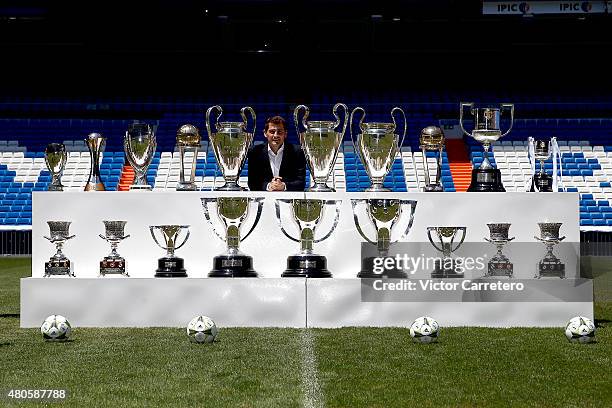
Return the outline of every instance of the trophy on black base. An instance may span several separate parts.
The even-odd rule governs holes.
[[[212,270],[207,276],[212,277],[258,277],[257,273],[253,268],[253,259],[239,250],[239,244],[250,235],[258,223],[261,215],[263,203],[263,197],[252,198],[246,197],[219,197],[215,198],[201,198],[205,217],[215,233],[219,238],[227,243],[227,252],[214,257]],[[256,215],[250,230],[241,237],[241,228],[248,217],[249,219],[250,207],[255,204],[257,205]],[[213,223],[211,215],[212,212],[216,212],[218,217],[223,222],[223,232],[220,233]],[[216,211],[208,207],[216,205]]]
[[[381,273],[374,272],[374,262],[376,258],[387,258],[389,254],[390,245],[394,242],[391,237],[394,230],[404,217],[408,217],[407,225],[400,237],[395,240],[404,240],[412,227],[417,201],[413,200],[391,199],[352,199],[351,202],[354,222],[358,232],[367,242],[377,245],[378,257],[365,257],[362,261],[362,266],[361,270],[356,276],[360,278],[392,278],[401,279],[409,277],[403,269],[398,269],[396,265],[390,269],[385,268],[385,271]],[[359,214],[362,213],[361,208],[365,205],[366,207],[367,218],[376,231],[376,239],[370,239],[363,229],[360,221]]]
[[[104,149],[106,138],[98,133],[90,133],[85,141],[90,153],[90,171],[88,180],[83,191],[105,191],[105,186],[101,178],[100,169],[100,155]]]
[[[507,135],[512,128],[514,119],[514,104],[503,104],[499,107],[474,108],[474,103],[468,103],[462,102],[460,105],[460,116],[459,121],[462,131],[467,135],[472,137],[479,142],[483,144],[484,151],[483,160],[479,168],[472,170],[472,178],[471,183],[467,191],[474,192],[505,192],[501,179],[501,173],[499,169],[494,168],[488,157],[490,144]],[[464,128],[463,119],[465,107],[470,108],[470,112],[474,117],[474,128],[471,134]],[[510,125],[507,131],[502,134],[500,127],[502,112],[507,109],[510,111]]]
[[[195,175],[198,151],[200,145],[201,139],[198,129],[194,125],[188,124],[184,124],[177,130],[176,143],[179,150],[180,162],[180,170],[179,181],[176,187],[176,191],[196,191],[197,187],[195,181]],[[192,154],[192,160],[189,164],[189,166],[186,170],[187,152]]]
[[[441,175],[443,152],[445,141],[444,135],[441,128],[436,126],[428,126],[421,131],[420,138],[420,147],[422,151],[422,155],[424,168],[425,181],[424,192],[440,192],[445,191],[441,182]],[[437,152],[436,169],[436,175],[433,183],[431,183],[426,153],[429,151]]]
[[[532,137],[528,137],[528,143],[529,159],[533,176],[529,191],[534,192],[555,192],[559,186],[563,189],[562,174],[561,153],[557,144],[556,137],[552,137],[550,141],[542,140],[536,140]],[[547,174],[545,167],[545,163],[552,155],[552,175]],[[536,172],[536,159],[540,164],[539,172]],[[559,176],[556,171],[560,172]]]
[[[105,257],[100,262],[100,275],[104,276],[108,274],[117,275],[122,275],[128,277],[129,275],[126,271],[126,263],[124,258],[117,253],[117,244],[131,235],[124,235],[124,229],[127,222],[125,221],[103,221],[105,228],[105,235],[100,234],[99,236],[111,244],[111,253]]]
[[[43,237],[56,245],[56,254],[51,257],[49,261],[45,262],[45,272],[44,277],[62,275],[74,277],[75,275],[72,266],[71,261],[63,254],[62,250],[64,242],[75,237],[75,235],[69,235],[69,227],[72,222],[66,221],[47,221],[50,231],[50,237]]]
[[[513,277],[513,265],[507,257],[502,252],[504,246],[509,242],[515,239],[514,237],[510,238],[508,236],[511,224],[507,223],[488,223],[487,225],[490,231],[490,238],[483,238],[487,241],[495,245],[497,249],[497,253],[491,259],[488,263],[488,269],[485,276],[498,277],[500,276]]]
[[[538,264],[538,271],[535,278],[548,277],[554,277],[565,278],[565,265],[559,258],[554,255],[553,250],[554,246],[558,244],[565,239],[565,236],[559,238],[559,231],[562,223],[538,223],[540,230],[541,237],[533,237],[541,242],[546,246],[547,252],[545,256]]]
[[[166,256],[162,258],[158,259],[158,268],[154,277],[187,277],[186,269],[184,267],[184,259],[175,256],[174,252],[185,244],[190,234],[189,225],[159,225],[155,226],[150,226],[151,235],[158,246],[167,251]],[[155,235],[155,231],[161,231],[164,241],[164,246],[160,243]],[[183,241],[179,246],[177,243],[182,231],[186,231]]]
[[[135,190],[143,190],[145,191],[152,190],[152,186],[148,184],[147,175],[147,170],[153,159],[157,145],[155,131],[153,127],[145,123],[134,123],[129,125],[124,137],[124,151],[126,159],[135,172],[135,178],[133,184],[129,186],[130,191]]]
[[[61,177],[67,161],[67,152],[64,144],[58,143],[49,143],[45,150],[45,162],[52,177],[52,180],[48,187],[48,191],[63,191],[63,186],[61,183]]]
[[[442,258],[436,259],[434,263],[435,267],[431,275],[432,278],[463,278],[465,274],[457,271],[455,260],[452,257],[452,253],[456,251],[462,244],[465,238],[467,227],[450,227],[444,226],[442,227],[428,227],[427,232],[430,243],[439,251],[442,253]],[[438,246],[432,237],[432,233],[435,233],[438,242],[441,246]],[[456,240],[458,232],[462,234],[460,239]]]

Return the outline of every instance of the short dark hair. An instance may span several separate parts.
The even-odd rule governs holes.
[[[286,133],[288,131],[285,119],[282,117],[277,115],[277,116],[270,117],[266,119],[264,127],[264,131],[265,133],[268,129],[270,123],[277,125],[282,125]]]

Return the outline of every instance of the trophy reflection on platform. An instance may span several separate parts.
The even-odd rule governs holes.
[[[310,111],[308,107],[304,105],[297,106],[294,111],[294,121],[297,134],[309,168],[314,181],[314,186],[309,187],[308,191],[325,192],[335,190],[327,185],[327,181],[334,167],[340,146],[345,133],[348,122],[348,108],[345,104],[337,103],[333,108],[332,112],[337,121],[307,121]],[[344,118],[344,124],[339,132],[335,130],[340,127],[341,120],[337,112],[339,107],[342,107],[345,113]],[[300,131],[299,111],[304,109],[304,116],[302,119],[302,125],[306,130]]]
[[[501,104],[499,108],[495,107],[475,108],[473,103],[469,103],[461,102],[459,122],[462,130],[465,134],[472,137],[477,141],[483,144],[483,160],[479,168],[472,170],[472,178],[471,183],[467,191],[486,192],[505,192],[501,178],[501,173],[499,169],[494,168],[488,157],[491,143],[496,141],[505,136],[511,131],[514,119],[514,104]],[[469,108],[471,114],[474,118],[474,128],[471,134],[464,128],[464,114],[465,108]],[[510,125],[507,131],[502,134],[500,127],[501,117],[504,110],[510,110]]]
[[[403,269],[399,269],[395,266],[380,273],[374,272],[374,262],[376,258],[385,258],[389,257],[390,245],[399,240],[405,240],[413,224],[417,201],[413,200],[391,199],[351,199],[354,223],[359,234],[368,242],[376,245],[378,253],[378,257],[366,257],[362,259],[362,265],[361,270],[356,276],[360,278],[381,278],[381,277],[402,279],[409,277]],[[373,226],[376,232],[376,238],[372,239],[365,233],[362,224],[365,221],[360,221],[360,216],[364,211],[364,206],[369,221],[368,223]],[[407,224],[401,235],[396,240],[392,240],[392,236],[395,229],[400,225],[400,221],[407,219]]]
[[[253,268],[253,259],[239,250],[239,244],[249,236],[259,222],[263,205],[263,197],[250,198],[246,197],[219,197],[215,198],[201,198],[205,217],[215,233],[221,240],[227,242],[227,249],[223,254],[213,257],[213,270],[207,275],[211,277],[258,277],[257,273]],[[253,223],[247,233],[241,236],[241,229],[252,211],[251,206],[257,206]],[[213,223],[211,215],[214,211],[223,224],[223,233],[219,232]]]
[[[187,277],[186,269],[184,267],[184,259],[175,256],[175,251],[183,246],[187,241],[190,234],[189,225],[157,225],[149,227],[152,236],[156,244],[166,251],[166,256],[158,259],[158,269],[156,270],[155,277]],[[158,231],[162,232],[163,244],[157,238],[155,234]],[[186,231],[182,243],[178,244],[182,231]]]
[[[540,237],[535,236],[534,238],[542,242],[546,247],[547,252],[545,256],[538,264],[538,271],[535,278],[548,277],[554,277],[565,278],[565,265],[559,258],[554,255],[553,250],[554,246],[558,244],[566,238],[565,236],[559,237],[559,231],[562,223],[538,223],[540,230]]]
[[[435,260],[435,265],[434,270],[431,275],[432,278],[463,278],[464,274],[458,270],[458,266],[452,256],[453,252],[457,251],[462,244],[465,238],[467,227],[462,227],[437,226],[427,228],[427,232],[429,240],[436,250],[442,253],[442,257]],[[461,233],[461,238],[457,239],[457,233]],[[431,235],[435,234],[435,240]]]
[[[424,192],[440,192],[445,191],[441,182],[442,161],[443,157],[443,151],[445,144],[445,140],[443,132],[441,128],[436,126],[428,126],[422,130],[419,138],[423,161],[425,180]],[[436,167],[436,175],[433,183],[431,184],[426,152],[437,152]]]
[[[147,170],[153,159],[157,145],[155,131],[153,127],[145,123],[134,123],[129,125],[124,138],[124,150],[127,161],[134,170],[136,174],[134,182],[129,188],[130,190],[152,190],[152,186],[148,184],[147,175]]]
[[[69,227],[72,222],[66,221],[47,221],[50,231],[50,237],[44,236],[44,238],[48,240],[56,246],[56,253],[51,257],[49,261],[45,262],[45,270],[44,277],[63,275],[74,277],[75,275],[72,266],[71,261],[66,257],[62,251],[63,246],[66,241],[75,237],[75,235],[69,235]]]
[[[303,199],[277,199],[275,203],[276,207],[276,216],[283,234],[293,241],[300,243],[300,252],[287,258],[287,269],[282,273],[282,277],[329,278],[333,275],[327,268],[327,259],[324,255],[320,255],[313,252],[313,244],[326,240],[335,230],[339,220],[341,200]],[[314,237],[317,230],[330,206],[335,210],[334,220],[328,232],[319,238]],[[299,230],[299,237],[295,237],[288,232],[287,219],[288,215]]]
[[[238,181],[246,159],[248,151],[253,141],[256,127],[256,116],[254,110],[248,106],[241,109],[240,113],[243,120],[242,122],[218,122],[224,110],[218,104],[209,108],[206,113],[206,127],[216,160],[226,183],[220,187],[215,187],[215,191],[239,191],[246,190],[238,185]],[[247,132],[247,119],[246,112],[250,113],[253,123],[253,132]],[[210,115],[213,110],[217,110],[216,123],[213,128],[210,121]]]
[[[406,117],[404,111],[398,107],[394,107],[391,112],[392,123],[378,122],[363,122],[366,115],[365,110],[360,107],[356,107],[352,112],[350,118],[350,134],[354,147],[360,158],[371,181],[371,186],[365,190],[374,192],[391,191],[383,187],[384,179],[391,169],[397,155],[400,150],[406,135],[407,125]],[[400,112],[404,120],[404,128],[402,137],[395,133],[396,129],[396,124],[394,116],[394,112]],[[358,133],[356,139],[353,135],[353,121],[354,115],[358,112],[362,112],[362,116],[359,122],[360,133]]]
[[[180,172],[179,181],[176,187],[176,191],[194,191],[198,189],[195,182],[195,174],[197,161],[198,149],[200,145],[201,139],[198,129],[194,125],[186,124],[180,127],[177,132],[176,141],[179,150],[180,162]],[[193,156],[187,172],[185,171],[186,165],[186,154],[190,152]]]
[[[131,235],[124,235],[124,229],[127,221],[103,221],[105,228],[105,235],[100,234],[99,236],[111,244],[111,253],[105,257],[100,262],[100,275],[103,276],[110,274],[128,276],[130,275],[126,271],[126,263],[124,258],[117,253],[117,247],[120,242]]]
[[[98,133],[90,133],[85,141],[90,153],[90,171],[88,180],[83,191],[105,191],[105,186],[101,178],[100,169],[100,156],[103,150],[104,150],[106,138]]]
[[[498,277],[500,276],[513,277],[513,265],[507,257],[502,252],[505,245],[516,238],[508,238],[509,233],[510,223],[487,223],[490,233],[490,238],[483,238],[488,242],[493,244],[497,247],[497,252],[488,263],[488,269],[485,276]]]
[[[48,186],[48,191],[63,191],[63,186],[61,183],[61,177],[67,161],[67,152],[64,144],[58,143],[49,143],[45,150],[45,163],[52,177],[51,183]]]

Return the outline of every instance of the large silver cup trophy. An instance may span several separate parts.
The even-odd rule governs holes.
[[[134,170],[136,176],[134,182],[129,188],[132,190],[152,190],[152,186],[148,184],[147,177],[147,170],[153,159],[157,145],[156,140],[155,131],[153,127],[145,123],[134,123],[129,125],[124,138],[124,150],[126,158],[130,165]]]
[[[51,257],[49,261],[45,262],[45,272],[44,277],[59,275],[64,275],[74,277],[73,266],[70,260],[66,257],[62,251],[64,243],[68,240],[74,238],[75,235],[69,235],[69,227],[72,222],[66,221],[47,221],[50,231],[50,237],[44,236],[44,238],[48,240],[56,246],[56,253]]]
[[[534,238],[543,243],[546,247],[547,252],[544,258],[539,261],[536,278],[547,277],[554,277],[565,278],[565,265],[553,252],[554,246],[558,244],[566,238],[565,236],[560,237],[560,228],[563,223],[538,223],[540,231],[540,237],[535,236]]]
[[[377,246],[378,257],[363,257],[362,262],[362,268],[356,277],[363,278],[381,278],[381,277],[402,279],[408,276],[404,270],[395,267],[387,269],[381,273],[374,272],[374,263],[376,258],[389,258],[389,251],[392,243],[405,240],[411,229],[417,204],[417,200],[389,199],[351,199],[354,223],[359,234],[369,243]],[[359,217],[363,214],[364,206],[369,224],[374,227],[376,234],[375,238],[371,238],[364,230],[366,222]],[[405,218],[409,219],[401,234],[393,239],[394,232]]]
[[[262,212],[264,197],[251,198],[247,197],[218,197],[216,198],[201,198],[205,217],[212,229],[219,238],[227,243],[227,249],[224,253],[214,257],[212,270],[207,276],[212,277],[258,277],[257,273],[253,268],[253,258],[240,251],[239,244],[251,234],[258,223]],[[240,233],[253,211],[253,206],[256,206],[255,215],[252,221],[253,223],[246,233]],[[216,212],[218,219],[223,223],[222,232],[215,226],[212,214]]]
[[[103,221],[105,228],[105,235],[99,234],[100,237],[111,244],[111,251],[100,263],[99,271],[101,276],[108,275],[106,274],[129,276],[126,270],[126,261],[122,256],[118,254],[117,249],[119,243],[131,235],[124,235],[124,231],[127,221],[107,221]]]
[[[45,149],[45,162],[52,178],[51,182],[48,187],[48,191],[63,191],[63,186],[61,183],[61,177],[67,161],[67,152],[64,144],[58,143],[49,143]]]
[[[404,111],[398,107],[394,107],[391,111],[392,123],[380,122],[364,122],[366,114],[364,108],[358,107],[352,111],[350,118],[350,132],[353,145],[360,158],[371,181],[371,186],[364,191],[376,191],[380,192],[389,190],[383,187],[384,179],[391,169],[394,161],[403,144],[406,135],[407,127],[406,117]],[[394,116],[394,112],[400,112],[404,120],[404,128],[402,137],[395,133],[397,127]],[[360,131],[355,139],[353,132],[353,123],[354,115],[358,112],[362,112],[362,116],[359,122],[359,127]]]
[[[275,203],[277,220],[283,234],[291,240],[300,243],[300,250],[297,254],[291,255],[287,258],[287,269],[280,275],[284,277],[328,278],[333,276],[327,268],[327,260],[325,256],[314,253],[313,244],[326,240],[335,230],[339,220],[341,200],[301,199],[277,199]],[[317,228],[322,222],[329,207],[334,207],[335,215],[329,231],[317,239],[315,235]],[[299,235],[295,236],[289,233],[288,223],[293,223],[299,231]]]
[[[256,116],[254,110],[248,106],[241,109],[242,122],[218,122],[224,110],[218,104],[209,108],[206,113],[206,127],[216,160],[224,178],[225,182],[224,186],[214,188],[215,190],[228,191],[239,191],[246,190],[238,185],[238,180],[246,159],[248,151],[253,141],[256,125]],[[246,112],[250,113],[253,123],[253,132],[247,132],[247,119]],[[211,113],[215,110],[218,112],[216,118],[216,123],[212,126],[210,120]]]
[[[483,238],[496,246],[497,252],[488,263],[488,269],[485,276],[498,277],[500,276],[513,277],[513,265],[508,258],[508,257],[503,254],[502,250],[507,243],[515,239],[515,237],[509,238],[509,229],[511,225],[510,223],[487,223],[490,233],[490,238]]]
[[[105,146],[106,138],[98,133],[90,133],[85,141],[90,153],[90,171],[88,180],[83,191],[105,191],[105,186],[101,178],[100,169],[100,156]]]
[[[158,246],[166,251],[166,255],[158,260],[158,269],[156,270],[155,277],[177,277],[182,278],[187,276],[186,270],[184,266],[184,259],[179,257],[175,256],[175,251],[183,246],[187,241],[190,235],[189,225],[158,225],[154,226],[150,226],[150,232],[155,242]],[[160,232],[163,239],[158,240],[156,233]],[[185,235],[182,235],[183,231],[186,231]],[[180,244],[178,242],[182,240]]]
[[[425,185],[422,191],[429,192],[440,192],[444,190],[441,180],[442,163],[443,155],[443,151],[445,144],[445,140],[443,132],[441,128],[436,126],[428,126],[422,130],[419,138],[423,161],[425,180]],[[437,152],[436,165],[436,175],[433,183],[431,182],[426,152]]]
[[[333,107],[332,112],[337,121],[307,121],[311,110],[305,105],[298,105],[294,111],[294,120],[296,131],[312,176],[314,181],[314,186],[309,187],[308,191],[325,192],[336,191],[327,185],[329,177],[334,168],[338,153],[340,147],[348,124],[348,107],[342,103],[338,103]],[[341,106],[345,113],[343,126],[340,128],[341,119],[337,111]],[[299,114],[300,110],[304,110],[304,115],[301,121],[302,126],[305,130],[301,131],[300,126]]]
[[[472,178],[471,183],[467,191],[490,192],[504,192],[505,190],[502,183],[500,170],[494,167],[488,158],[488,154],[491,143],[496,141],[505,136],[511,131],[514,119],[514,105],[506,103],[502,104],[498,107],[493,107],[475,108],[473,103],[461,102],[459,120],[462,131],[467,135],[472,137],[477,141],[483,144],[484,153],[482,162],[478,169],[472,169]],[[469,107],[469,112],[474,118],[474,128],[471,133],[466,130],[464,126],[464,110]],[[502,114],[507,109],[510,113],[510,124],[508,130],[503,133],[500,129]]]
[[[176,188],[177,191],[194,191],[198,189],[195,183],[195,175],[198,151],[200,146],[201,138],[198,129],[194,125],[188,124],[184,124],[177,130],[176,143],[179,149],[180,163],[180,174],[179,181]],[[187,162],[187,153],[191,153],[193,156],[191,162]]]
[[[434,270],[431,275],[432,278],[463,278],[464,274],[458,270],[459,265],[455,261],[452,256],[453,252],[457,251],[464,241],[466,234],[467,227],[436,226],[427,228],[428,239],[433,246],[437,250],[442,254],[442,258],[436,259],[434,263]],[[461,233],[461,238],[456,237]]]

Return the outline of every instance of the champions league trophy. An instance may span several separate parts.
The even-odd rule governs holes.
[[[214,189],[218,191],[239,191],[246,190],[238,185],[238,180],[246,159],[248,151],[253,141],[256,127],[256,116],[254,110],[248,106],[241,109],[242,122],[218,122],[223,112],[220,106],[216,105],[209,108],[206,113],[206,126],[210,142],[212,146],[217,163],[223,175],[225,182],[223,186]],[[247,110],[250,114],[253,121],[253,132],[247,132],[247,119],[246,114]],[[210,119],[210,115],[213,110],[218,111],[214,128],[215,132],[212,131]]]
[[[442,154],[445,144],[445,140],[443,132],[441,128],[436,126],[428,126],[421,131],[420,138],[420,146],[422,153],[425,177],[425,186],[423,190],[425,192],[440,192],[444,191],[443,185],[441,183]],[[436,176],[433,184],[430,181],[430,177],[426,153],[428,151],[438,152],[437,159]]]
[[[69,235],[69,227],[72,222],[66,221],[47,221],[50,231],[50,237],[43,237],[56,245],[56,254],[52,256],[48,262],[45,262],[45,272],[44,277],[48,277],[54,275],[65,275],[75,277],[70,260],[63,254],[62,250],[64,242],[75,237],[75,235]]]
[[[180,163],[180,177],[176,189],[178,191],[194,191],[198,189],[195,183],[195,174],[197,159],[198,149],[200,145],[201,139],[198,128],[190,124],[184,124],[177,130],[176,143],[179,149]],[[187,173],[185,171],[185,156],[186,152],[193,152],[193,160]]]
[[[536,140],[532,137],[528,137],[528,144],[529,158],[533,177],[529,191],[534,192],[554,192],[558,191],[558,185],[562,176],[561,153],[556,141],[556,137],[551,138],[550,142],[543,140]],[[543,163],[552,156],[553,162],[553,176],[547,174]],[[536,160],[540,161],[540,166],[539,173],[536,173]],[[557,177],[557,169],[559,169],[561,177]]]
[[[131,167],[134,168],[136,175],[134,182],[129,188],[132,190],[152,190],[152,187],[148,184],[147,177],[147,170],[154,156],[156,148],[156,138],[154,128],[145,123],[134,123],[129,125],[124,138],[124,148],[125,156]]]
[[[131,235],[124,235],[124,229],[127,222],[125,221],[103,221],[105,228],[105,235],[100,234],[99,236],[111,244],[111,253],[100,262],[100,275],[104,276],[108,274],[115,274],[129,276],[126,270],[126,264],[125,259],[118,254],[116,249],[119,243]]]
[[[307,121],[310,111],[308,107],[304,105],[297,106],[294,111],[294,121],[297,133],[308,164],[309,168],[314,180],[314,186],[310,187],[307,191],[326,192],[335,190],[327,185],[327,181],[333,169],[341,143],[345,133],[348,122],[348,107],[342,103],[337,103],[333,108],[332,112],[337,121]],[[342,107],[345,113],[344,118],[344,124],[340,133],[335,130],[340,127],[341,120],[337,112],[338,107]],[[302,124],[305,129],[302,133],[300,130],[298,116],[301,109],[305,111],[302,120]]]
[[[276,199],[276,216],[283,234],[293,241],[300,243],[300,252],[287,258],[287,269],[282,273],[282,277],[329,278],[333,275],[327,268],[327,257],[313,253],[313,244],[323,241],[329,237],[335,229],[339,220],[341,200],[301,199]],[[316,229],[325,215],[325,208],[333,205],[335,209],[335,217],[329,232],[320,238],[315,238]],[[284,224],[282,215],[286,210],[281,208],[291,207],[291,219],[299,227],[299,239],[288,233]]]
[[[376,122],[363,123],[366,114],[364,108],[358,107],[352,111],[350,118],[350,133],[352,142],[362,162],[371,181],[371,186],[364,191],[369,191],[380,192],[389,190],[383,187],[383,183],[386,176],[390,170],[398,152],[403,144],[407,128],[407,123],[404,111],[398,107],[394,107],[391,112],[392,123]],[[400,142],[399,135],[394,133],[396,129],[396,122],[393,116],[396,111],[400,112],[404,119],[404,128],[403,135]],[[358,110],[364,113],[359,122],[360,133],[357,136],[356,141],[353,135],[353,117]]]
[[[430,243],[434,246],[434,248],[442,253],[442,258],[436,259],[434,270],[431,275],[432,278],[463,278],[464,274],[456,271],[454,259],[452,257],[452,253],[456,251],[462,244],[465,238],[467,227],[428,227],[427,232]],[[457,232],[461,232],[461,239],[456,242]],[[432,233],[435,233],[436,240],[440,245],[439,247],[432,237]]]
[[[89,177],[84,189],[84,191],[105,191],[105,187],[101,178],[99,164],[100,166],[100,157],[101,153],[104,148],[106,139],[100,133],[90,133],[85,141],[89,150],[91,163]]]
[[[504,246],[509,242],[515,239],[515,237],[509,238],[509,229],[511,225],[510,223],[487,223],[490,233],[490,238],[483,238],[488,242],[494,244],[497,248],[497,252],[488,263],[488,271],[485,276],[497,277],[502,276],[513,277],[513,265],[507,257],[502,252]]]
[[[389,255],[390,244],[399,240],[404,240],[407,236],[412,226],[417,203],[415,200],[385,199],[351,199],[354,222],[358,232],[366,241],[377,246],[378,253],[378,257],[367,257],[362,260],[362,268],[356,277],[363,278],[379,278],[384,277],[401,279],[409,277],[404,270],[395,267],[392,269],[387,269],[382,273],[374,273],[374,258],[387,258]],[[376,238],[371,240],[365,232],[364,232],[359,219],[360,207],[365,205],[370,224],[373,225],[376,232]],[[401,235],[397,240],[392,241],[391,236],[398,223],[404,217],[408,217],[408,223],[405,229]]]
[[[472,178],[471,183],[467,191],[488,192],[505,192],[501,179],[501,173],[499,169],[494,168],[488,158],[488,154],[491,142],[494,142],[507,135],[512,128],[514,117],[514,104],[501,104],[499,108],[492,107],[480,108],[474,108],[474,103],[469,103],[461,102],[459,123],[464,134],[472,137],[479,142],[483,144],[484,151],[483,160],[479,168],[472,170]],[[470,108],[470,112],[474,117],[475,122],[473,131],[470,133],[464,128],[463,119],[465,107]],[[500,127],[502,112],[507,109],[510,111],[510,125],[507,131],[502,134]]]
[[[239,243],[248,237],[254,229],[258,223],[262,212],[263,202],[263,197],[252,198],[244,197],[219,197],[215,198],[201,198],[203,208],[205,217],[215,233],[221,240],[227,242],[227,250],[222,254],[214,257],[213,262],[213,270],[209,273],[208,277],[256,277],[259,275],[253,269],[253,261],[252,257],[243,253],[239,249]],[[246,220],[249,216],[249,209],[252,204],[257,204],[257,208],[255,218],[253,224],[247,233],[241,237],[241,228]],[[211,214],[214,211],[208,208],[214,204],[216,205],[216,212],[219,219],[223,222],[224,228],[223,233],[219,233],[213,224]]]
[[[545,256],[538,264],[538,272],[534,278],[549,277],[554,277],[565,278],[565,264],[561,262],[561,260],[554,255],[553,250],[554,246],[564,240],[565,236],[559,238],[559,231],[562,223],[538,223],[541,237],[533,237],[546,245],[547,252]]]
[[[159,225],[155,226],[150,226],[150,231],[155,243],[163,249],[167,251],[166,256],[158,259],[158,268],[154,277],[187,277],[186,269],[184,267],[184,259],[175,256],[174,252],[185,244],[190,234],[189,225]],[[161,231],[164,241],[164,245],[160,244],[155,234],[156,231]],[[180,245],[177,243],[182,230],[186,231],[183,241]]]
[[[52,176],[52,180],[48,187],[48,191],[63,191],[63,186],[61,183],[61,177],[67,161],[67,152],[64,144],[58,143],[49,143],[45,150],[45,162],[48,169]]]

